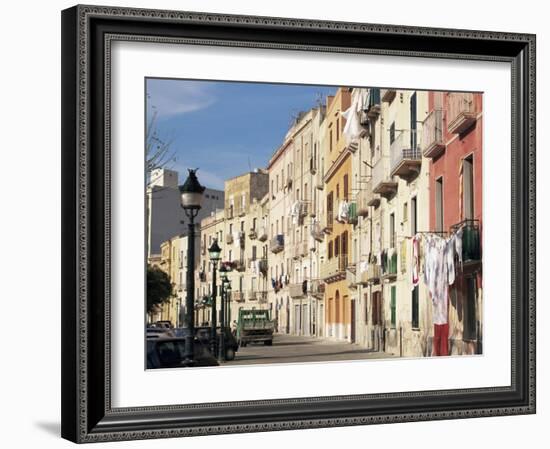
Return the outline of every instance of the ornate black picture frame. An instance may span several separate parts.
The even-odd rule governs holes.
[[[76,6],[62,12],[62,387],[62,436],[74,442],[90,442],[355,425],[535,413],[535,35],[353,23],[90,6]],[[110,44],[118,39],[162,43],[188,43],[256,48],[340,52],[476,60],[503,61],[511,65],[512,131],[512,235],[511,386],[503,387],[306,398],[130,408],[112,408],[111,403],[110,352],[110,144]]]

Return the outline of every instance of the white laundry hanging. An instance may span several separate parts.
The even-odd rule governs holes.
[[[346,200],[342,200],[339,205],[338,209],[338,213],[337,220],[341,222],[345,222],[348,219],[349,215],[349,205]]]

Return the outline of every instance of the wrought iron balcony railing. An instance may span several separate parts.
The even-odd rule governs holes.
[[[391,162],[391,176],[398,176],[407,179],[418,174],[419,173],[422,159],[422,155],[417,143],[418,133],[416,130],[403,130],[399,132],[390,146]]]

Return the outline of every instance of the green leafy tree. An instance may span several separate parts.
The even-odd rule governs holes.
[[[155,306],[169,301],[172,294],[172,287],[169,275],[156,266],[147,265],[147,311],[151,312]]]

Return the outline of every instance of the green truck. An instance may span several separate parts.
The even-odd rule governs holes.
[[[271,310],[251,309],[241,309],[239,312],[236,331],[236,337],[240,346],[245,347],[248,343],[255,342],[262,342],[266,345],[271,346],[273,341],[273,335],[275,324],[271,317]]]

